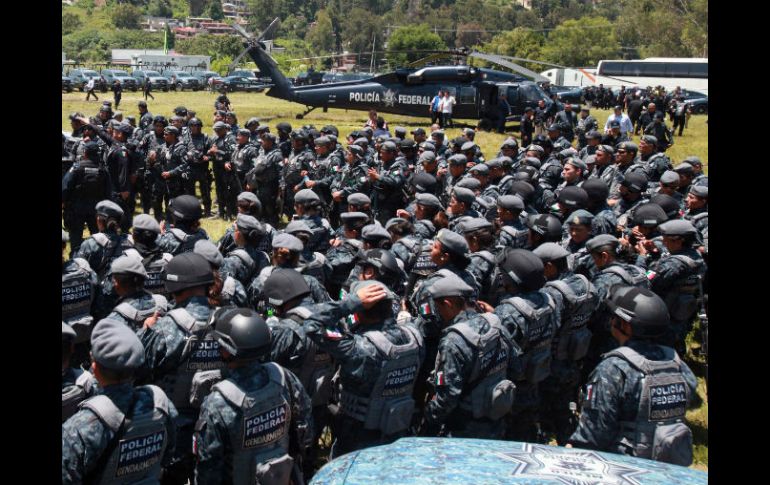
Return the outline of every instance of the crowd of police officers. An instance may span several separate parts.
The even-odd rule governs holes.
[[[211,136],[202,133],[202,120],[181,106],[170,119],[152,115],[141,101],[139,120],[117,121],[106,103],[94,118],[71,114],[73,134],[80,141],[65,148],[73,163],[63,176],[62,285],[62,483],[302,483],[310,478],[323,459],[410,435],[505,439],[598,449],[686,465],[692,461],[692,435],[683,418],[695,395],[696,378],[684,362],[685,338],[704,307],[708,250],[708,179],[697,156],[673,163],[653,135],[643,135],[638,145],[614,125],[606,135],[590,128],[575,139],[576,119],[557,112],[554,123],[524,147],[512,136],[503,141],[497,154],[483,154],[470,128],[451,140],[436,126],[374,137],[372,128],[354,130],[344,140],[335,126],[293,128],[278,122],[274,132],[254,117],[240,127],[234,112],[216,109]],[[233,223],[216,243],[200,226],[216,204],[220,217]]]

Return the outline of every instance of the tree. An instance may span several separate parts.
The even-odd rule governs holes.
[[[150,0],[147,9],[149,15],[157,17],[172,17],[173,11],[171,6],[168,0]]]
[[[542,58],[542,51],[544,40],[543,34],[521,27],[496,35],[491,41],[483,45],[481,50],[487,53],[489,53],[539,60]],[[529,63],[522,63],[523,66],[536,71],[541,71],[541,66]]]
[[[367,52],[371,52],[373,39],[375,43],[375,49],[379,50],[383,50],[384,33],[377,16],[361,8],[355,8],[348,13],[341,26],[342,30],[341,34],[343,46],[351,53]]]
[[[316,21],[314,25],[310,27],[304,39],[317,54],[324,54],[332,52],[335,46],[335,34],[332,26],[332,22],[328,14],[325,10],[319,10],[316,17]]]
[[[127,4],[119,4],[114,7],[111,15],[111,19],[113,23],[117,28],[138,29],[139,27],[141,16],[141,10],[133,5]]]
[[[629,0],[624,3],[623,14],[619,16],[616,25],[617,36],[623,45],[636,47],[641,57],[659,56],[664,57],[705,57],[708,52],[708,2],[704,0],[677,0],[673,1],[653,0]]]
[[[81,27],[82,23],[79,16],[70,12],[64,12],[62,15],[62,35],[66,35],[71,33],[75,31]]]
[[[435,33],[431,31],[427,24],[407,26],[399,28],[393,32],[388,40],[387,57],[389,63],[397,66],[414,61],[424,56],[423,53],[416,51],[427,50],[445,50],[447,47],[443,40]]]
[[[611,24],[607,19],[600,17],[583,17],[577,20],[568,20],[559,25],[556,29],[549,34],[542,51],[545,60],[566,66],[577,67],[596,65],[599,59],[618,57],[620,50],[620,45],[616,38]]]
[[[188,0],[189,6],[189,10],[190,16],[195,17],[200,17],[203,13],[206,7],[206,0]]]
[[[206,10],[207,16],[216,21],[222,21],[224,18],[224,14],[222,9],[221,0],[209,0],[209,4]]]
[[[487,33],[481,24],[476,22],[458,24],[457,29],[457,34],[455,42],[455,47],[469,47],[477,45],[481,43],[484,37],[488,35]]]
[[[166,25],[165,28],[165,34],[167,41],[167,46],[169,50],[174,49],[175,45],[175,35],[168,25]]]

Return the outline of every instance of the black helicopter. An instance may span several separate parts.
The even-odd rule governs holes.
[[[246,49],[237,59],[248,53],[264,76],[271,78],[273,82],[266,95],[301,104],[307,107],[305,112],[297,115],[298,120],[318,107],[326,112],[329,107],[367,111],[373,108],[380,112],[426,117],[432,100],[439,91],[448,91],[458,101],[453,110],[453,118],[478,119],[480,129],[492,128],[499,115],[498,100],[505,94],[512,111],[507,120],[517,120],[527,107],[535,108],[541,99],[548,105],[552,102],[537,83],[526,79],[522,75],[546,83],[548,79],[511,61],[520,59],[465,50],[435,52],[433,59],[454,55],[477,58],[509,68],[517,74],[465,65],[450,65],[400,68],[393,72],[362,80],[306,86],[293,86],[280,71],[276,62],[266,51],[262,39],[278,24],[276,18],[259,37],[252,37],[239,26],[234,28],[246,39]]]

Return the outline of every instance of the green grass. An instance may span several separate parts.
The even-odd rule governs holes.
[[[230,93],[229,97],[241,125],[249,118],[254,116],[273,127],[279,122],[286,121],[294,127],[311,124],[318,128],[328,124],[336,125],[342,137],[354,129],[360,129],[367,120],[367,112],[330,109],[326,114],[319,109],[309,114],[302,120],[295,119],[295,115],[304,111],[303,106],[254,93]],[[705,399],[705,371],[700,358],[689,352],[686,358],[698,377],[698,393],[700,405],[687,413],[687,421],[693,429],[695,458],[693,467],[704,470],[708,470],[708,405]],[[176,106],[183,105],[195,111],[204,124],[204,133],[211,133],[215,94],[204,92],[153,92],[157,100],[148,102],[150,113],[171,116]],[[698,155],[704,163],[704,170],[708,171],[708,117],[703,115],[693,115],[682,137],[676,137],[674,146],[666,152],[675,164],[690,155]],[[111,93],[99,94],[100,101],[86,101],[84,92],[62,93],[62,130],[70,131],[68,114],[77,110],[88,116],[96,115],[102,99],[112,99]],[[507,135],[477,131],[476,140],[487,158],[494,157]],[[429,119],[387,114],[383,114],[392,132],[395,126],[403,126],[410,129],[429,126]],[[121,105],[124,115],[138,115],[137,102],[143,98],[141,93],[124,92]],[[231,222],[203,219],[201,224],[213,240],[219,239]],[[591,110],[602,129],[611,111],[605,110]],[[460,136],[461,128],[446,130],[449,137]],[[688,345],[692,349],[698,347],[698,343],[690,337]],[[464,121],[475,127],[475,120],[455,120],[459,122]],[[638,143],[640,137],[634,137],[634,141]]]

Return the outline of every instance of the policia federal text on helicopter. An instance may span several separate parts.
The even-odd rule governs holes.
[[[478,119],[480,128],[490,128],[500,115],[498,100],[505,94],[510,108],[508,119],[518,119],[527,107],[535,108],[541,99],[548,105],[552,102],[536,82],[526,80],[519,75],[501,71],[464,65],[415,68],[400,68],[393,72],[362,80],[298,87],[292,86],[266,51],[261,41],[276,23],[277,19],[257,38],[250,36],[241,28],[235,29],[247,39],[246,50],[263,74],[272,78],[273,85],[266,95],[305,105],[307,109],[300,117],[319,107],[326,111],[329,107],[367,111],[374,108],[379,112],[416,116],[424,116],[431,101],[439,90],[447,90],[457,101],[452,114],[457,118]],[[509,61],[506,57],[472,52],[462,52],[461,55],[478,58],[501,65],[540,82],[549,80],[528,69]]]

